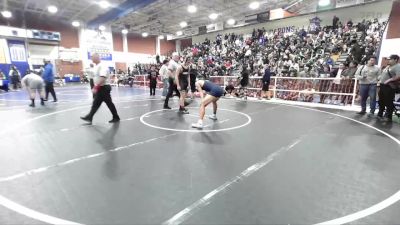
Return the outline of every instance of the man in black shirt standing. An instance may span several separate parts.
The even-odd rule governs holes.
[[[150,96],[155,96],[155,92],[157,84],[157,81],[158,73],[155,69],[155,66],[151,66],[148,76],[148,78],[150,82]]]

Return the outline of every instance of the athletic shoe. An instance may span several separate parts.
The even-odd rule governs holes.
[[[79,118],[91,124],[92,123],[92,119],[91,119],[87,117],[81,117]]]
[[[163,109],[172,109],[168,106],[164,106]]]
[[[32,107],[35,107],[35,104],[31,104],[28,106]]]
[[[203,125],[204,124],[200,123],[196,122],[198,123],[193,123],[192,126],[194,128],[203,129]]]
[[[216,115],[212,114],[214,115],[209,115],[208,118],[212,120],[217,120],[217,119]]]
[[[366,111],[361,111],[356,113],[359,115],[363,115],[366,114]]]
[[[113,118],[113,119],[108,122],[110,123],[116,123],[120,121],[120,118]]]
[[[179,112],[183,114],[189,114],[189,111],[187,109],[183,109],[181,110],[180,108]]]

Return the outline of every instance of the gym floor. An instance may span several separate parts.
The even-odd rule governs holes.
[[[220,99],[217,122],[205,118],[205,128],[201,130],[191,128],[191,124],[198,120],[199,99],[194,100],[189,106],[190,115],[182,115],[177,112],[178,100],[174,99],[169,103],[173,110],[162,110],[163,103],[158,90],[155,98],[149,97],[148,90],[137,88],[113,87],[112,95],[122,122],[115,124],[107,124],[112,115],[104,103],[95,116],[91,126],[78,118],[89,111],[91,104],[91,93],[86,84],[56,88],[59,103],[53,103],[51,96],[44,107],[37,103],[36,109],[28,107],[29,101],[25,91],[5,93],[0,94],[0,150],[0,224],[64,224],[68,223],[91,224],[312,224],[325,222],[329,224],[398,224],[400,220],[400,140],[400,129],[398,124],[382,123],[373,118],[357,115],[353,112],[330,109],[321,109],[281,104],[272,101],[262,102]],[[211,104],[206,114],[211,114]]]

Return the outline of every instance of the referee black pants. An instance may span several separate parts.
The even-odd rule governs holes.
[[[94,87],[94,82],[93,78],[90,78],[89,80],[90,88],[93,89]]]
[[[115,106],[113,102],[110,94],[111,90],[111,86],[109,85],[103,85],[105,86],[101,86],[101,87],[97,93],[95,95],[91,109],[90,113],[85,117],[91,120],[92,120],[94,115],[97,111],[104,101],[111,112],[113,116],[113,119],[118,119],[120,118],[118,114]]]
[[[53,82],[47,82],[46,80],[45,85],[45,98],[47,101],[49,93],[51,93],[52,96],[54,101],[57,101],[56,93],[55,92]]]
[[[394,110],[394,105],[393,103],[395,99],[395,90],[390,87],[389,85],[381,84],[380,87],[379,94],[378,92],[379,98],[379,109],[378,116],[382,117],[383,115],[384,110],[385,112],[385,117],[392,119],[392,117]]]
[[[177,86],[174,82],[174,79],[170,78],[168,80],[169,84],[169,87],[167,95],[164,103],[164,107],[168,106],[170,96],[171,97],[172,97],[174,90],[177,94],[179,98],[180,97],[180,93],[177,88]]]
[[[91,92],[94,87],[94,81],[91,77],[89,80],[89,81]],[[95,94],[92,94],[94,100],[95,97]]]

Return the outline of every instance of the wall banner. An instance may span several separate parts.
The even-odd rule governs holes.
[[[8,42],[9,50],[10,54],[11,62],[27,62],[26,51],[25,44],[24,42],[14,41],[10,41]]]
[[[84,34],[82,37],[85,39],[84,42],[86,46],[88,59],[90,60],[92,54],[97,53],[100,55],[101,60],[110,61],[112,61],[113,43],[112,36],[111,32],[107,31],[93,30],[84,30]]]
[[[15,65],[18,69],[22,76],[24,76],[24,75],[29,68],[29,65],[27,59],[27,54],[24,41],[16,40],[7,40],[8,44],[9,52],[10,54],[11,64]],[[7,68],[7,73],[9,72]]]

